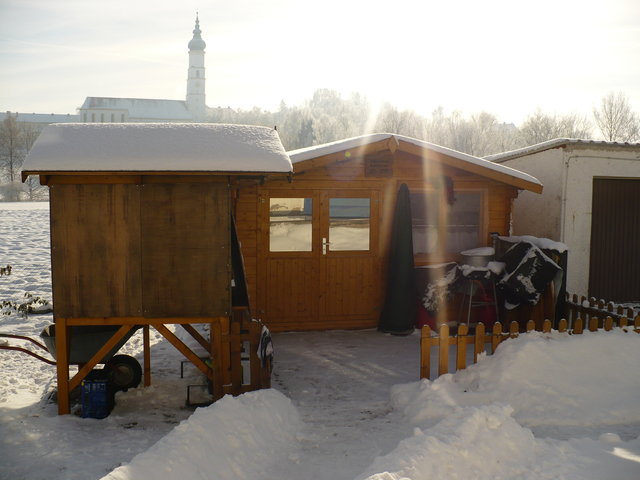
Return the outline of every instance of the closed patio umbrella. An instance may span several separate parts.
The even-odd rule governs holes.
[[[409,190],[406,184],[401,184],[398,193],[391,235],[385,301],[380,317],[378,330],[387,333],[405,335],[413,333],[417,312],[416,294],[414,276],[414,266],[412,232],[412,221]]]

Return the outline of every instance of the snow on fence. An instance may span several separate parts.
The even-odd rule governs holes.
[[[519,323],[513,320],[505,330],[499,321],[494,324],[491,333],[485,333],[485,327],[483,323],[477,323],[474,334],[469,334],[469,327],[464,324],[460,324],[456,335],[450,337],[450,328],[446,323],[440,327],[438,335],[432,336],[431,328],[427,326],[422,327],[420,345],[420,378],[431,378],[431,358],[432,348],[439,348],[437,359],[438,365],[437,376],[449,373],[450,350],[455,351],[455,370],[465,369],[467,365],[467,360],[472,358],[472,363],[476,363],[479,354],[485,351],[486,345],[491,344],[491,353],[495,352],[500,343],[509,338],[516,338],[519,334]],[[601,329],[608,331],[615,327],[632,330],[640,334],[640,315],[637,315],[629,327],[630,321],[626,316],[607,316],[601,321],[599,317],[592,315],[586,321],[586,325],[589,331],[595,332]],[[558,323],[558,331],[573,334],[582,334],[585,327],[585,321],[577,314],[572,321],[572,325],[570,329],[568,319],[561,319]],[[552,322],[547,319],[542,324],[541,332],[550,332],[552,328]],[[535,330],[535,322],[531,319],[526,326],[526,332]],[[469,348],[473,348],[473,356],[469,355]]]

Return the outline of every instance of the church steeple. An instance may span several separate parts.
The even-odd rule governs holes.
[[[206,115],[205,92],[205,74],[204,57],[206,44],[201,37],[201,32],[199,24],[199,17],[196,13],[195,27],[193,31],[193,37],[188,45],[189,51],[189,61],[186,102],[188,109],[193,116],[194,121],[204,121]]]
[[[199,19],[198,14],[196,16],[195,27],[193,31],[193,39],[189,42],[188,47],[190,51],[195,50],[204,50],[206,47],[206,43],[202,40],[201,35],[201,31],[199,27]]]

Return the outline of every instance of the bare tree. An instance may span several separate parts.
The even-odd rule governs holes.
[[[24,197],[24,191],[28,200],[43,199],[46,195],[46,190],[41,186],[36,178],[31,178],[24,186],[20,180],[20,172],[24,161],[28,153],[41,131],[41,126],[26,122],[18,122],[15,117],[9,113],[0,125],[0,181],[3,199],[10,201],[16,201]]]
[[[408,110],[401,111],[390,104],[386,103],[381,108],[375,123],[375,130],[381,132],[392,133],[417,138],[422,138],[424,129],[424,119],[412,111]]]
[[[12,184],[19,176],[19,172],[26,153],[23,148],[22,137],[20,126],[15,117],[8,114],[0,126],[0,166],[3,170],[3,174],[8,181]]]
[[[539,143],[558,138],[587,138],[591,136],[591,125],[587,119],[576,114],[571,114],[560,116],[545,114],[539,108],[534,114],[530,115],[520,127],[521,143],[525,146]]]
[[[640,140],[640,120],[635,112],[632,111],[627,98],[622,92],[612,92],[601,99],[600,108],[593,110],[595,121],[601,133],[607,141],[632,142]]]

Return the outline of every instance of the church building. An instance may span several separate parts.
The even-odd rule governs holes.
[[[122,122],[203,122],[206,117],[205,88],[205,67],[204,58],[206,44],[202,38],[197,15],[192,38],[188,44],[189,54],[186,100],[97,97],[87,97],[79,110],[78,122],[99,123]]]

